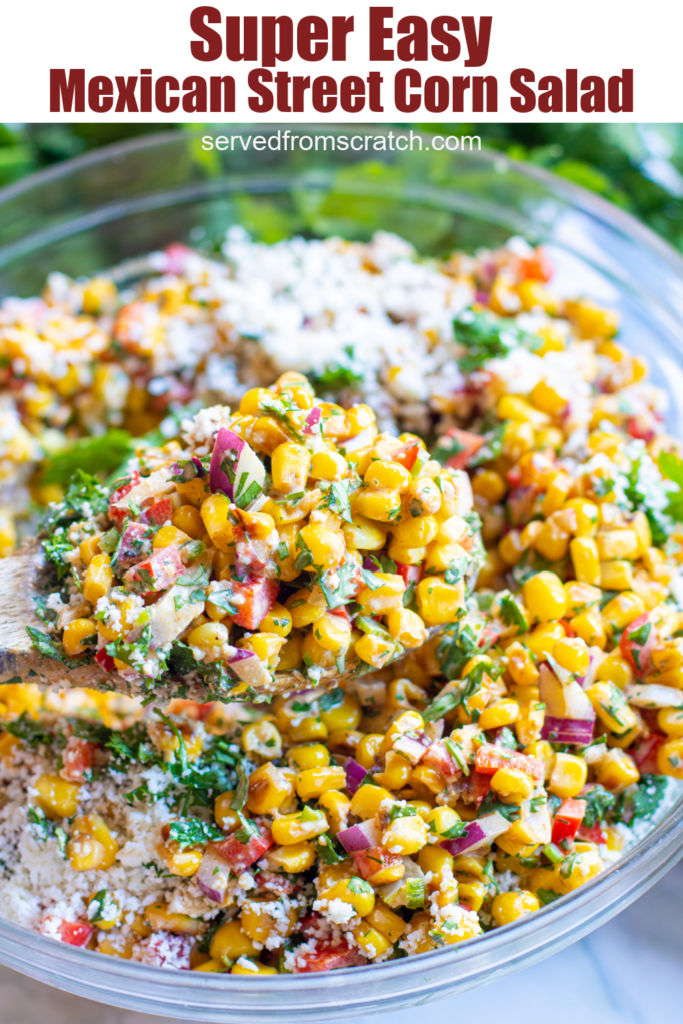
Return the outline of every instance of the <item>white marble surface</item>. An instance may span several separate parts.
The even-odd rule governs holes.
[[[454,1021],[481,1018],[483,1007],[485,1021],[500,1020],[507,1024],[529,1024],[534,1021],[558,1024],[672,1024],[683,1021],[683,862],[656,886],[614,920],[570,948],[541,963],[491,985],[429,1005],[430,1024],[450,1024]],[[162,1024],[169,1019],[123,1010],[88,1001],[42,985],[5,968],[0,968],[0,1024],[120,1024]],[[422,1017],[423,1010],[406,1010],[381,1018],[354,1018],[345,1024],[413,1024]]]

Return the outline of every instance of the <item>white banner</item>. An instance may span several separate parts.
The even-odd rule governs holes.
[[[683,93],[680,87],[679,54],[683,8],[663,0],[652,0],[648,5],[578,0],[567,6],[542,0],[485,0],[459,10],[445,0],[422,0],[376,6],[351,0],[320,5],[301,0],[258,0],[247,6],[223,2],[202,5],[193,0],[119,0],[112,5],[83,0],[40,1],[36,4],[3,3],[0,13],[0,120],[7,122],[83,121],[198,122],[412,122],[439,123],[477,121],[678,121],[683,119]]]

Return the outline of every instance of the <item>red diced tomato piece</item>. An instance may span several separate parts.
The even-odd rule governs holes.
[[[658,774],[659,772],[657,765],[657,752],[662,743],[666,741],[667,737],[659,733],[650,736],[641,740],[630,752],[641,775],[652,774]]]
[[[233,581],[232,585],[238,611],[232,618],[233,623],[246,629],[255,630],[276,602],[280,587],[279,581],[264,577],[251,577],[242,582]]]
[[[129,591],[142,595],[158,593],[170,588],[183,573],[185,569],[177,546],[173,544],[163,548],[158,549],[148,558],[131,567],[125,574],[123,578]]]
[[[529,278],[539,280],[546,282],[550,281],[553,274],[553,268],[552,264],[541,248],[536,248],[532,256],[520,258],[519,265],[519,273],[522,278]]]
[[[86,946],[94,932],[94,928],[91,924],[83,922],[71,922],[63,921],[59,927],[59,933],[63,942],[74,946],[81,947]]]
[[[573,840],[585,814],[587,804],[585,800],[571,798],[564,800],[553,819],[552,832],[552,842],[558,844],[564,839]]]
[[[404,582],[406,589],[412,584],[418,582],[420,577],[420,567],[415,565],[408,565],[401,563],[396,563],[397,567],[397,574],[401,576]]]
[[[657,432],[655,428],[659,423],[650,416],[646,416],[641,414],[628,418],[626,426],[627,432],[631,437],[642,440],[649,444],[653,441]]]
[[[407,441],[393,456],[393,461],[397,462],[410,472],[415,464],[420,447],[420,443],[416,437]]]
[[[238,876],[263,856],[274,843],[269,829],[261,827],[260,835],[251,837],[247,843],[243,844],[233,835],[223,841],[209,845],[229,866],[234,873]]]
[[[429,765],[437,770],[447,779],[452,779],[457,778],[462,774],[462,770],[443,743],[438,740],[429,746],[422,758],[422,762]]]
[[[640,616],[625,629],[620,640],[620,647],[622,655],[631,665],[637,676],[646,676],[652,669],[651,652],[658,641],[657,631],[654,624],[650,620],[649,615],[646,613]]]
[[[577,831],[576,837],[579,841],[592,842],[600,845],[606,843],[607,837],[600,824],[597,821],[593,826],[589,827],[581,824]]]
[[[63,755],[63,766],[59,773],[61,777],[68,781],[75,782],[82,782],[91,777],[95,752],[97,748],[97,744],[82,738],[74,736],[69,736]]]
[[[171,520],[175,508],[171,497],[164,497],[154,502],[142,511],[146,522],[161,526]]]
[[[108,655],[104,647],[95,654],[95,660],[105,672],[109,673],[115,670],[115,666],[114,658]]]
[[[345,941],[337,947],[323,946],[313,952],[303,953],[295,959],[294,973],[310,973],[327,971],[346,967],[359,966],[366,963],[366,958],[359,953],[357,949],[351,949]]]
[[[119,504],[126,495],[136,486],[140,483],[141,479],[139,472],[136,469],[130,476],[125,484],[111,493],[109,500],[109,518],[120,528],[129,513],[127,506],[122,506]]]
[[[379,846],[354,853],[353,856],[357,869],[365,880],[370,880],[381,871],[394,867],[403,862],[400,855],[387,852],[383,847]],[[383,884],[379,879],[376,884]]]
[[[493,775],[501,768],[511,768],[522,771],[538,781],[542,780],[544,776],[544,765],[534,757],[517,753],[502,747],[498,747],[491,744],[484,744],[476,751],[475,762],[477,771],[489,775]]]
[[[308,938],[320,928],[320,926],[324,924],[324,920],[319,912],[310,912],[301,920],[296,930]]]
[[[481,448],[484,443],[484,439],[476,434],[456,428],[451,428],[446,432],[445,437],[454,439],[459,447],[459,450],[448,459],[446,463],[447,466],[454,469],[465,469],[470,458]]]

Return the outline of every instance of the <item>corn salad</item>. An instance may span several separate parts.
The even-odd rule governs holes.
[[[135,465],[108,490],[81,473],[61,503],[48,508],[43,547],[55,570],[52,587],[41,599],[50,633],[32,630],[33,642],[41,652],[54,653],[71,665],[88,659],[128,683],[149,688],[168,671],[175,677],[199,673],[212,695],[272,690],[273,672],[292,673],[290,689],[331,678],[346,670],[372,671],[425,642],[429,629],[455,621],[465,613],[466,590],[473,582],[481,549],[468,474],[430,459],[423,442],[415,435],[378,434],[373,411],[363,404],[348,409],[315,399],[306,377],[290,371],[271,388],[247,391],[235,415],[225,406],[204,410],[186,424],[185,447],[174,441],[161,448],[141,449]]]

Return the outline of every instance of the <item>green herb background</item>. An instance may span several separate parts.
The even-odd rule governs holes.
[[[683,124],[469,124],[412,125],[441,134],[477,134],[485,146],[506,152],[509,156],[541,166],[602,196],[634,214],[678,248],[683,250]],[[172,128],[182,131],[184,126],[145,124],[30,124],[22,126],[0,125],[0,187],[44,166],[123,139]]]

